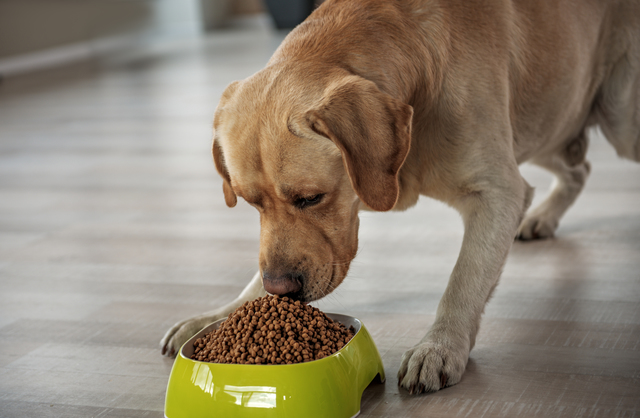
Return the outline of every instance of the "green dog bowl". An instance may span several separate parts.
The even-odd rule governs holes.
[[[361,398],[365,388],[378,376],[382,383],[385,378],[381,359],[373,340],[361,321],[353,317],[337,314],[327,314],[330,318],[356,330],[354,337],[342,349],[330,356],[310,362],[288,365],[258,365],[222,364],[197,361],[190,358],[194,351],[193,342],[218,327],[223,320],[218,321],[205,328],[184,344],[177,356],[170,375],[165,402],[165,418],[198,417],[237,417],[322,418],[350,418],[359,415]]]

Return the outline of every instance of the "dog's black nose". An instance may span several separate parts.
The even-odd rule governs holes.
[[[303,275],[299,273],[275,274],[265,271],[263,273],[263,285],[266,291],[271,294],[283,296],[286,295],[292,295],[297,293],[302,289]]]

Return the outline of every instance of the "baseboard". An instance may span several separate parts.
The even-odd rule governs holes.
[[[144,37],[137,34],[124,35],[83,42],[52,48],[46,50],[0,59],[0,76],[7,77],[39,70],[43,70],[98,57],[118,51],[127,49],[138,46],[144,43]]]
[[[100,59],[113,56],[120,57],[143,51],[149,51],[166,44],[170,44],[174,41],[200,37],[204,34],[200,28],[190,22],[186,22],[164,27],[160,29],[154,28],[88,41],[81,42],[0,59],[0,78],[49,69],[92,59]],[[256,14],[231,18],[224,27],[237,30],[273,27],[270,17],[265,13]]]

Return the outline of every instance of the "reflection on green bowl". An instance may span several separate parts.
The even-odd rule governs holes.
[[[327,314],[330,318],[356,330],[356,334],[349,343],[333,355],[311,362],[288,365],[247,365],[210,363],[192,360],[193,342],[212,330],[218,328],[222,319],[205,328],[184,344],[174,363],[167,389],[165,405],[166,418],[199,417],[235,417],[348,418],[356,416],[359,412],[362,393],[377,375],[383,382],[385,378],[381,358],[368,331],[358,319],[340,314]]]

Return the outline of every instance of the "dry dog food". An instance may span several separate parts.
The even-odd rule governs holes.
[[[331,355],[348,343],[356,332],[352,326],[348,329],[343,325],[332,320],[318,309],[286,297],[266,296],[246,303],[235,311],[215,330],[194,342],[195,352],[191,358],[197,360],[218,363],[247,364],[290,364],[311,361]]]

